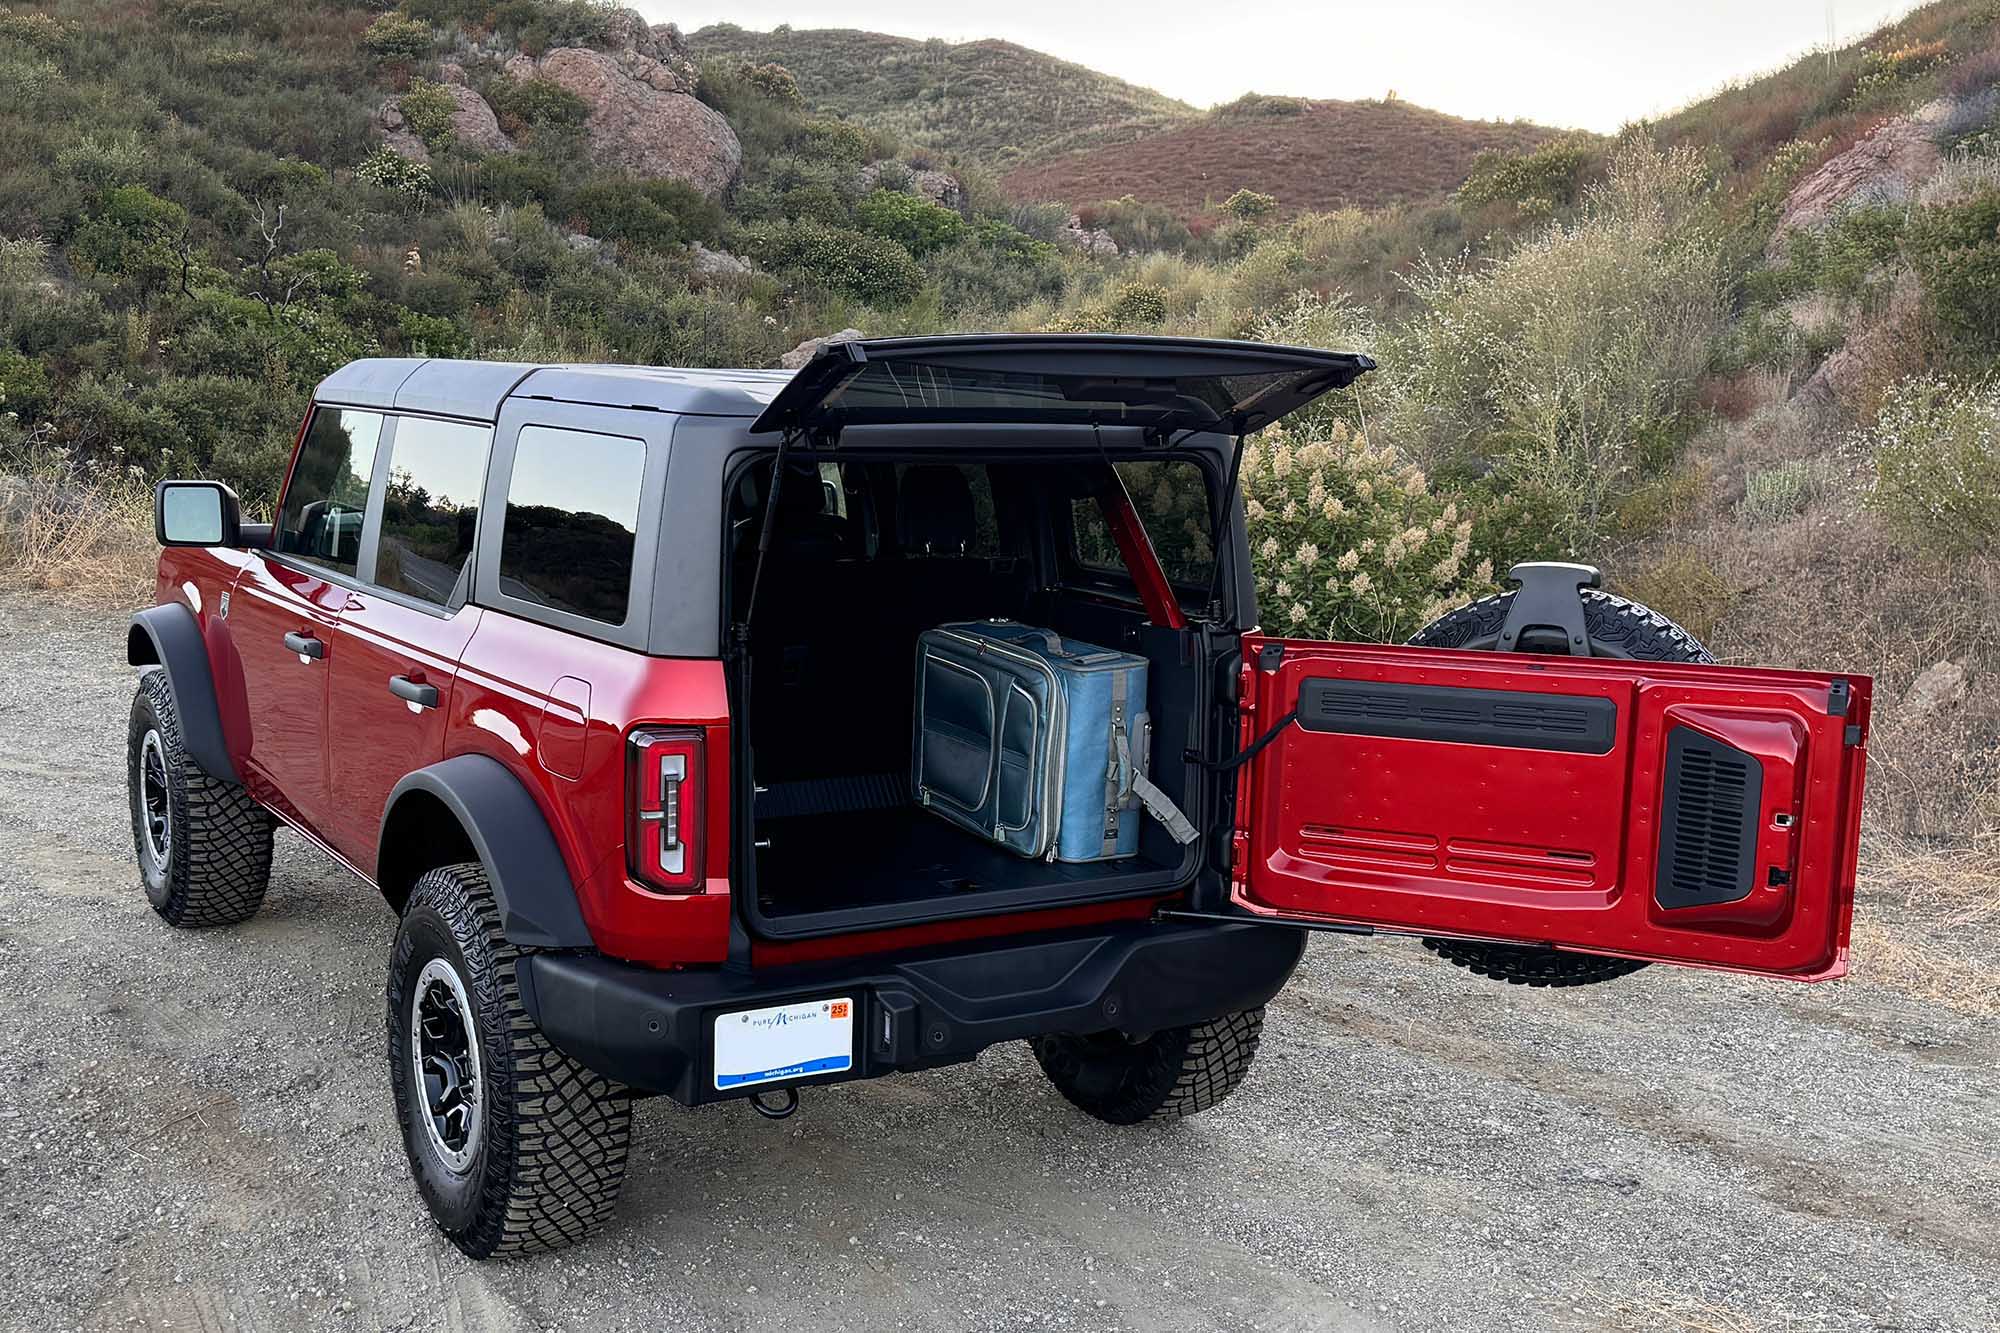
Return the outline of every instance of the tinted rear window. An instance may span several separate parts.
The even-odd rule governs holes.
[[[1120,462],[1116,466],[1168,579],[1179,585],[1206,588],[1212,579],[1214,563],[1210,536],[1211,506],[1205,471],[1195,462],[1183,460]],[[1075,541],[1074,558],[1085,567],[1122,573],[1125,564],[1095,498],[1080,498],[1072,501],[1072,522]]]
[[[628,614],[645,446],[641,440],[529,425],[521,430],[515,453],[500,550],[499,589],[506,595],[612,625],[623,624]]]

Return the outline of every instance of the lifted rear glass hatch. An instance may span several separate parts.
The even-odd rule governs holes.
[[[1086,335],[981,335],[848,341],[828,345],[799,371],[751,427],[752,433],[791,432],[832,436],[848,425],[944,423],[1021,423],[1140,427],[1158,433],[1191,430],[1238,434],[1254,432],[1329,391],[1346,386],[1375,365],[1367,356],[1257,343],[1140,336]]]

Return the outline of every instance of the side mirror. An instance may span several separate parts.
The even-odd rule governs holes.
[[[171,547],[227,547],[240,545],[240,515],[237,497],[229,487],[219,482],[192,480],[168,480],[157,484],[155,499],[156,538],[161,545]]]

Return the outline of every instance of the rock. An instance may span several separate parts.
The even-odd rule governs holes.
[[[1079,214],[1071,213],[1060,237],[1061,242],[1087,255],[1109,257],[1115,257],[1119,252],[1119,247],[1107,231],[1085,227]]]
[[[1961,662],[1941,661],[1923,671],[1912,684],[1903,701],[1902,716],[1906,722],[1923,719],[1945,708],[1956,707],[1969,696],[1969,683],[1967,670]]]
[[[707,277],[723,277],[747,275],[755,271],[755,264],[746,258],[724,250],[711,250],[698,241],[693,241],[690,246],[691,268],[695,274]]]
[[[1908,200],[1939,166],[1943,155],[1934,139],[1939,126],[1950,118],[1955,103],[1941,98],[1904,117],[1888,121],[1852,147],[1831,158],[1794,187],[1785,202],[1768,256],[1775,262],[1782,259],[1783,239],[1791,231],[1818,227],[1846,206],[1873,203],[1896,203]]]
[[[709,197],[719,195],[735,178],[743,160],[740,143],[725,118],[692,96],[693,81],[672,65],[633,48],[604,52],[571,47],[554,49],[537,58],[519,54],[505,64],[506,73],[518,79],[545,79],[583,98],[589,109],[585,127],[591,156],[601,165],[625,169],[641,176],[684,180]]]
[[[447,83],[440,85],[455,103],[450,122],[454,140],[481,153],[513,152],[516,146],[502,130],[492,109],[479,94],[464,84]],[[396,98],[390,98],[378,110],[375,121],[386,145],[400,155],[420,163],[430,162],[430,154],[420,138],[409,125]]]
[[[439,81],[445,85],[462,86],[467,84],[467,76],[462,64],[456,61],[447,60],[441,63]]]
[[[409,128],[396,98],[390,98],[379,107],[375,117],[375,127],[382,137],[384,145],[401,156],[419,163],[429,163],[429,152],[418,136]]]
[[[476,91],[462,84],[445,83],[444,87],[456,104],[450,121],[456,142],[484,153],[515,151],[515,145],[500,127],[493,109]]]
[[[1881,317],[1855,332],[1823,361],[1794,397],[1819,429],[1842,413],[1850,414],[1899,374],[1906,361],[1907,349],[1920,339],[1925,316],[1922,286],[1914,275],[1905,273],[1896,281]]]
[[[866,335],[859,330],[851,327],[825,337],[807,339],[779,358],[780,368],[795,370],[801,368],[827,345],[864,339]]]
[[[952,173],[933,169],[911,169],[891,161],[867,163],[859,172],[859,182],[863,193],[879,188],[889,188],[918,195],[936,204],[963,213],[966,203],[966,193],[962,181]],[[884,173],[890,173],[892,181],[906,176],[908,184],[883,184]]]

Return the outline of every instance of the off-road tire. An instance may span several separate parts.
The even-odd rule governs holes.
[[[1426,937],[1424,946],[1457,966],[1494,980],[1532,987],[1558,988],[1595,984],[1626,976],[1647,966],[1645,962],[1589,954]],[[1662,615],[1637,602],[1592,588],[1580,592],[1593,657],[1713,664],[1713,656],[1694,637]],[[1469,604],[1434,621],[1409,641],[1414,646],[1497,651],[1500,634],[1516,593],[1509,591]],[[1524,642],[1523,651],[1564,652],[1565,646],[1558,635],[1552,643]]]
[[[1106,1123],[1121,1126],[1178,1119],[1212,1108],[1233,1093],[1247,1075],[1260,1042],[1265,1010],[1259,1007],[1191,1026],[1166,1029],[1136,1041],[1115,1032],[1082,1036],[1055,1034],[1034,1039],[1030,1044],[1044,1073],[1067,1100],[1086,1113]]]
[[[474,1260],[510,1256],[571,1246],[597,1232],[613,1214],[630,1152],[631,1100],[629,1089],[578,1064],[548,1042],[521,1005],[516,965],[521,952],[503,938],[498,911],[481,865],[469,863],[435,868],[419,878],[404,909],[387,981],[388,1054],[395,1103],[411,1170],[435,1223],[454,1245]],[[411,1013],[418,979],[431,959],[447,961],[464,988],[479,1049],[479,1136],[464,1171],[453,1171],[425,1128],[428,1113],[411,1058]]]
[[[1593,656],[1629,660],[1668,661],[1713,664],[1709,651],[1689,633],[1664,616],[1639,603],[1595,589],[1581,589],[1581,599]],[[1411,646],[1493,651],[1498,649],[1499,636],[1517,593],[1508,591],[1476,601],[1438,618],[1409,640]],[[1532,635],[1525,642],[1522,651],[1538,651]],[[1551,646],[1555,652],[1566,651],[1559,635]]]
[[[156,667],[142,671],[130,712],[128,731],[128,803],[142,884],[157,915],[175,927],[209,927],[241,923],[257,913],[267,889],[273,849],[273,820],[241,786],[203,774],[186,751],[180,719],[165,671]],[[164,831],[154,830],[148,797],[164,801]],[[148,787],[147,771],[157,763],[152,782],[163,786]],[[155,848],[164,842],[164,858]]]

